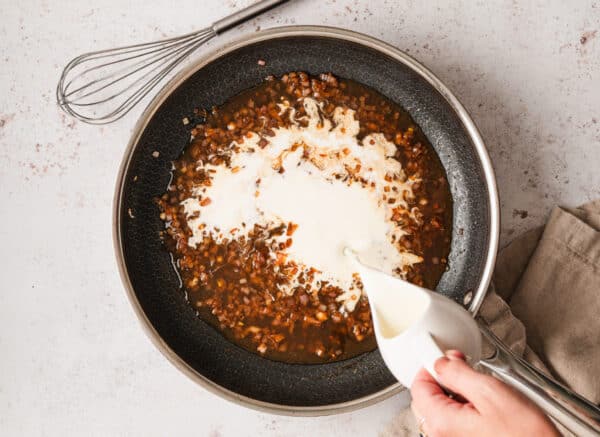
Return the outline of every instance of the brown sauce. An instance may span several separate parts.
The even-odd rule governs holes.
[[[410,282],[434,289],[447,266],[452,224],[452,203],[444,169],[428,141],[406,112],[397,105],[373,90],[353,81],[335,78],[331,73],[313,77],[300,73],[290,73],[280,78],[269,78],[259,86],[239,94],[220,107],[209,111],[197,110],[190,126],[193,139],[175,165],[173,180],[167,191],[158,201],[166,226],[163,236],[166,246],[175,258],[190,304],[198,311],[198,316],[212,325],[235,344],[271,359],[297,363],[315,363],[346,359],[376,348],[368,302],[364,294],[352,312],[341,312],[336,299],[342,290],[326,283],[316,294],[299,287],[292,296],[283,295],[277,286],[286,281],[286,271],[295,268],[268,255],[274,251],[272,236],[287,235],[291,245],[295,224],[290,223],[271,229],[254,226],[245,238],[233,238],[218,242],[208,236],[195,248],[188,246],[187,241],[191,235],[181,203],[196,186],[210,183],[210,177],[197,162],[228,166],[230,158],[226,150],[233,141],[239,141],[250,132],[258,133],[266,142],[276,128],[289,126],[289,120],[281,116],[276,105],[284,98],[291,101],[300,115],[304,110],[300,103],[301,97],[310,97],[324,103],[323,116],[330,117],[337,106],[353,109],[361,127],[359,139],[371,133],[382,133],[397,146],[396,159],[401,163],[406,175],[418,177],[421,181],[413,186],[414,197],[408,206],[418,208],[420,219],[417,223],[399,215],[396,220],[404,220],[409,233],[398,242],[399,247],[421,256],[423,261],[412,266],[404,275]],[[311,271],[302,272],[303,279],[310,283]]]

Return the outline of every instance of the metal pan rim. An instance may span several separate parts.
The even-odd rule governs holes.
[[[199,69],[233,50],[265,40],[295,36],[324,37],[354,42],[376,50],[406,65],[418,74],[437,90],[452,107],[468,134],[475,148],[483,170],[490,206],[489,214],[490,220],[486,259],[478,288],[473,291],[473,296],[468,309],[475,316],[485,296],[490,283],[498,248],[499,232],[499,204],[496,181],[490,158],[480,133],[465,108],[446,86],[428,69],[409,55],[382,41],[363,34],[339,28],[322,26],[285,26],[260,31],[249,35],[245,35],[210,52],[200,58],[176,75],[161,89],[144,110],[135,126],[120,167],[113,202],[113,240],[119,272],[128,298],[144,330],[159,351],[177,368],[191,379],[211,392],[240,405],[268,413],[295,416],[314,416],[329,415],[347,412],[372,405],[404,390],[403,386],[397,383],[371,395],[341,403],[318,406],[303,406],[282,405],[260,401],[240,395],[217,384],[197,372],[176,354],[159,335],[145,314],[136,296],[126,268],[122,243],[122,232],[120,228],[121,204],[126,173],[135,149],[142,134],[148,123],[161,105],[181,84]]]

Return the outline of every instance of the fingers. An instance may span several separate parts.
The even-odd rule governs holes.
[[[464,354],[461,351],[457,350],[449,350],[445,352],[445,355],[450,359],[456,359],[465,360],[466,358]]]
[[[447,406],[452,400],[446,396],[443,390],[426,369],[421,369],[417,374],[413,382],[411,389],[411,394],[413,398],[413,403],[418,412],[432,411]]]
[[[464,360],[464,355],[456,351],[452,351],[448,356],[438,359],[434,365],[435,371],[437,372],[440,383],[452,391],[458,394],[471,402],[478,408],[481,404],[485,404],[489,399],[493,399],[497,385],[497,381],[493,377],[481,374],[470,367]]]
[[[435,430],[440,430],[447,426],[453,429],[457,429],[466,430],[473,421],[471,416],[478,413],[469,405],[463,404],[455,400],[448,397],[443,390],[435,380],[425,369],[421,369],[414,379],[411,389],[411,393],[413,400],[411,407],[418,420],[423,419],[424,421],[423,428],[431,435],[435,435]]]
[[[452,399],[448,397],[446,393],[428,371],[421,369],[416,375],[411,389],[411,393],[416,400],[420,403],[426,403],[428,404],[422,406],[427,409],[434,408],[439,408],[452,403]],[[460,351],[454,350],[450,350],[445,353],[449,359],[456,360],[464,360],[465,356]]]

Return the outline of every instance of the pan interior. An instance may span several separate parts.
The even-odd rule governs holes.
[[[278,405],[315,407],[344,403],[376,394],[397,382],[384,365],[378,350],[344,361],[319,365],[297,365],[271,361],[237,347],[197,317],[186,301],[169,256],[158,237],[163,225],[153,199],[163,193],[169,182],[171,165],[189,142],[189,129],[181,122],[196,108],[207,108],[224,103],[228,98],[262,82],[268,74],[281,75],[290,71],[303,71],[313,74],[331,72],[340,77],[352,79],[373,88],[405,108],[427,136],[446,170],[454,202],[453,238],[448,270],[441,280],[436,290],[460,302],[467,291],[477,289],[487,256],[490,208],[483,171],[476,151],[462,123],[442,95],[417,73],[398,60],[361,44],[331,37],[291,36],[256,42],[229,52],[194,72],[164,101],[146,125],[124,170],[119,222],[122,249],[126,268],[135,296],[147,318],[167,346],[199,375],[232,392],[259,401]],[[266,60],[266,67],[257,63],[258,59]]]

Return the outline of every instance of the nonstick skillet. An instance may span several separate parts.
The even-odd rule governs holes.
[[[290,414],[328,414],[374,403],[402,389],[387,369],[377,350],[348,360],[326,364],[299,365],[272,361],[237,347],[196,316],[186,299],[170,257],[158,237],[163,226],[154,199],[164,192],[170,180],[171,162],[179,156],[189,140],[189,128],[181,122],[195,108],[208,108],[221,104],[241,91],[257,85],[269,74],[278,76],[290,71],[303,71],[314,74],[327,72],[365,84],[404,107],[426,135],[439,156],[446,171],[453,199],[453,228],[449,268],[440,280],[437,291],[455,300],[475,314],[487,290],[496,254],[498,237],[498,201],[493,171],[481,137],[462,105],[434,75],[409,56],[375,39],[343,30],[319,27],[287,27],[260,32],[232,44],[200,60],[167,84],[142,115],[125,155],[117,185],[115,204],[115,244],[122,276],[132,304],[150,336],[162,353],[194,380],[222,396],[255,408]],[[266,60],[266,66],[257,65],[260,58]]]
[[[449,267],[440,280],[437,290],[465,307],[475,316],[485,296],[490,281],[498,244],[499,206],[493,169],[481,137],[465,109],[445,86],[428,70],[412,58],[385,43],[357,33],[327,27],[295,26],[264,31],[233,43],[201,59],[168,83],[146,109],[136,127],[124,158],[116,188],[114,223],[115,246],[121,275],[132,305],[154,343],[171,362],[195,381],[221,396],[249,407],[282,414],[311,415],[331,414],[365,406],[383,399],[403,389],[386,368],[377,350],[348,360],[326,364],[300,365],[271,361],[235,346],[199,318],[187,303],[171,258],[158,237],[163,225],[154,199],[163,193],[170,181],[172,164],[188,143],[190,133],[182,121],[195,108],[207,108],[221,104],[239,92],[257,85],[269,74],[279,75],[291,71],[303,71],[314,74],[329,72],[367,85],[404,107],[429,139],[446,171],[453,200],[453,227]],[[481,332],[494,347],[494,354],[478,364],[526,394],[548,413],[579,435],[600,434],[600,409],[554,381],[511,353],[482,323]],[[266,68],[256,62],[260,59],[267,60]]]

